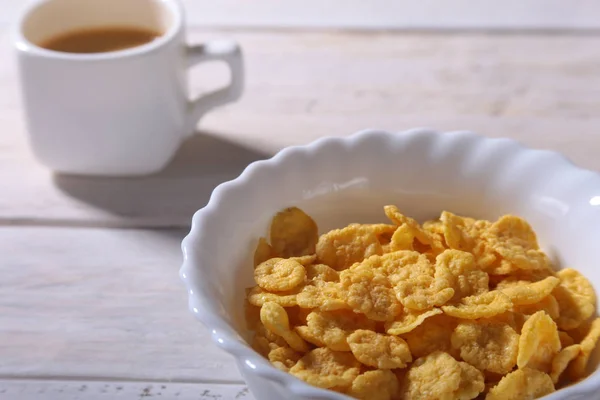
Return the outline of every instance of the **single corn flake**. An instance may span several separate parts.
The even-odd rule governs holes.
[[[444,313],[456,318],[467,319],[489,318],[511,309],[512,303],[507,295],[497,290],[495,290],[478,295],[462,298],[459,304],[442,306]]]
[[[574,344],[564,348],[556,355],[552,361],[550,376],[554,384],[556,385],[564,372],[572,361],[580,354],[581,350],[581,346],[578,344]]]
[[[561,348],[560,340],[556,324],[544,311],[539,311],[527,319],[522,327],[517,360],[517,364],[519,368],[529,367],[544,372],[550,372],[552,360]]]
[[[450,301],[458,301],[464,297],[482,294],[489,290],[489,277],[487,273],[478,269],[472,254],[458,250],[446,250],[436,257],[436,264],[449,270],[452,276],[452,287],[455,291],[454,296]]]
[[[294,331],[304,340],[318,347],[326,347],[325,343],[321,339],[321,338],[315,335],[312,330],[310,330],[308,326],[304,325],[294,326]]]
[[[283,338],[291,348],[302,353],[308,351],[308,346],[304,340],[295,332],[290,329],[288,316],[286,310],[278,304],[274,302],[266,302],[261,308],[260,315],[261,321],[267,330]]]
[[[556,297],[560,307],[560,316],[556,322],[561,329],[570,330],[577,328],[593,314],[595,310],[596,296],[593,288],[589,281],[582,275],[574,269],[568,268],[560,271],[556,274],[560,278],[560,283],[555,289],[552,294]]]
[[[275,215],[272,220],[270,228],[270,235],[271,245],[275,253],[285,258],[297,256],[301,256],[314,254],[316,245],[318,238],[318,229],[316,224],[313,219],[297,207],[291,207],[283,210]]]
[[[350,225],[345,228],[333,230],[321,235],[316,246],[316,252],[319,262],[329,265],[333,269],[340,271],[349,267],[353,264],[373,255],[380,255],[384,252],[378,238],[374,231],[368,227],[360,225]]]
[[[437,351],[415,361],[405,375],[400,390],[400,398],[407,400],[471,400],[484,390],[484,378],[482,373],[466,363],[457,361],[451,356],[444,352]]]
[[[344,291],[340,283],[334,282],[318,281],[320,282],[312,282],[311,284],[304,286],[298,294],[296,298],[297,305],[303,308],[313,309],[318,308],[325,311],[330,311],[350,308],[350,306],[346,303]]]
[[[258,265],[254,271],[254,277],[257,284],[265,290],[275,292],[288,291],[293,289],[304,283],[306,276],[306,268],[296,261],[290,259],[272,258]]]
[[[531,368],[525,367],[525,368],[516,370],[504,376],[496,386],[490,389],[484,400],[532,400],[546,395],[555,391],[554,385],[549,375],[543,372]]]
[[[410,332],[423,323],[426,319],[435,315],[442,314],[442,310],[438,308],[436,308],[423,312],[419,312],[406,309],[393,321],[384,323],[385,329],[388,334],[393,335],[398,335]]]
[[[578,380],[584,378],[587,374],[587,368],[590,356],[595,348],[600,337],[600,318],[597,318],[590,324],[588,332],[580,344],[580,352],[570,366],[568,371],[569,377],[573,380]]]
[[[392,252],[396,251],[405,250],[413,250],[413,244],[415,237],[411,228],[407,225],[402,225],[397,228],[391,238],[389,248]]]
[[[265,238],[261,237],[258,242],[257,246],[254,253],[254,267],[255,267],[264,262],[276,256],[276,255],[272,247],[270,246]]]
[[[345,389],[350,388],[353,383],[360,373],[360,364],[351,353],[345,352],[338,352],[325,348],[317,348],[304,355],[288,372],[312,385],[327,389],[334,388],[340,388]]]
[[[332,350],[339,351],[350,351],[350,347],[346,339],[350,334],[359,329],[375,330],[375,322],[368,319],[362,314],[358,314],[351,311],[341,310],[339,311],[315,311],[309,314],[307,318],[307,325],[311,336],[319,339],[324,345]]]
[[[365,365],[381,369],[393,369],[406,367],[407,363],[412,362],[412,357],[407,343],[399,337],[380,334],[370,330],[364,330],[360,329],[348,336],[347,341],[356,359]]]
[[[310,282],[314,282],[318,284],[320,282],[339,282],[339,273],[335,270],[328,266],[324,264],[310,264],[305,267],[307,280]]]
[[[551,293],[560,281],[557,277],[550,276],[537,282],[505,281],[499,283],[496,289],[500,290],[509,297],[514,305],[532,305],[540,302]]]
[[[357,377],[354,381],[348,393],[351,396],[357,399],[364,400],[389,400],[394,399],[398,390],[398,381],[396,375],[392,372],[388,370],[373,370],[371,371],[367,371]]]
[[[452,347],[459,352],[462,359],[480,370],[485,370],[500,374],[505,374],[511,371],[516,364],[519,341],[519,336],[511,326],[478,320],[459,323],[452,334],[451,341]]]
[[[457,324],[456,320],[445,315],[437,315],[427,319],[413,330],[401,336],[406,340],[406,341],[414,358],[425,356],[436,351],[451,352],[451,336]]]
[[[532,315],[539,311],[543,311],[547,313],[552,319],[556,321],[560,315],[560,310],[558,302],[554,296],[550,294],[542,299],[538,303],[527,305],[522,305],[514,306],[513,309],[515,313],[519,313],[528,316]]]
[[[255,306],[262,307],[265,302],[274,302],[284,307],[291,307],[297,305],[297,295],[299,292],[299,288],[295,288],[294,290],[283,292],[273,293],[266,291],[259,286],[255,286],[249,290],[247,295],[247,299],[250,304]]]
[[[440,217],[441,229],[446,242],[449,248],[462,251],[471,252],[475,246],[479,231],[473,229],[475,220],[461,217],[447,211],[443,211]]]
[[[270,351],[268,354],[268,358],[271,363],[277,368],[286,372],[288,372],[291,367],[295,365],[302,355],[289,347],[280,347]]]
[[[395,224],[399,226],[407,226],[410,230],[417,241],[424,245],[432,247],[431,248],[434,252],[438,253],[444,250],[444,247],[441,242],[427,232],[419,225],[417,221],[400,213],[397,207],[392,205],[388,205],[384,207],[384,211],[387,217]]]
[[[419,255],[417,259],[412,263],[404,265],[400,268],[390,277],[397,299],[401,302],[404,307],[414,310],[425,310],[442,305],[449,301],[454,295],[455,291],[451,286],[453,277],[446,265],[440,264],[432,265],[425,255]]]
[[[341,284],[345,292],[346,302],[355,312],[359,312],[376,321],[392,321],[401,312],[402,307],[396,298],[388,280],[387,276],[373,269],[366,265],[358,264],[354,268],[343,271],[340,275]]]

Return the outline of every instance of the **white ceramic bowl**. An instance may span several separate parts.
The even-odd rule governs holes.
[[[291,205],[299,206],[315,219],[321,232],[353,222],[385,222],[382,207],[386,204],[395,204],[404,212],[419,219],[437,217],[442,210],[492,220],[505,213],[517,214],[527,219],[537,232],[542,246],[559,266],[573,266],[592,281],[596,291],[600,290],[599,246],[600,242],[600,175],[577,168],[562,156],[553,152],[527,149],[513,140],[485,138],[469,132],[439,133],[420,129],[395,134],[367,130],[345,138],[324,138],[309,145],[287,148],[269,160],[252,163],[237,179],[221,185],[215,189],[207,206],[194,214],[191,232],[183,241],[184,263],[180,272],[189,294],[189,306],[194,315],[210,329],[215,343],[233,356],[251,391],[257,400],[276,399],[349,399],[345,396],[312,387],[290,375],[276,369],[246,344],[247,333],[243,318],[244,288],[253,285],[252,254],[259,236],[266,236],[270,219],[275,212]],[[544,399],[591,399],[600,388],[600,370],[581,383],[555,393]]]

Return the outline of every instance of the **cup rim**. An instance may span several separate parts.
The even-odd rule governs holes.
[[[14,47],[20,52],[42,56],[48,58],[86,62],[84,61],[94,61],[111,60],[127,58],[148,54],[156,51],[173,40],[182,29],[183,23],[183,6],[179,0],[159,0],[157,1],[173,15],[173,23],[164,34],[151,42],[142,45],[120,50],[98,53],[70,53],[46,49],[32,42],[26,38],[23,32],[23,24],[32,12],[43,4],[50,2],[54,0],[36,0],[26,5],[24,9],[20,12],[17,22],[13,25],[12,34]]]

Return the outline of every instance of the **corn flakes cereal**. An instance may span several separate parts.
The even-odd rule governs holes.
[[[389,400],[393,399],[398,391],[398,381],[396,375],[392,372],[388,370],[375,370],[371,371],[367,371],[357,377],[352,384],[348,394],[357,399],[370,400]]]
[[[556,355],[552,361],[550,376],[552,380],[555,385],[557,384],[562,374],[567,368],[571,362],[581,353],[581,347],[578,343],[564,348]]]
[[[451,352],[451,336],[457,324],[458,321],[445,315],[438,315],[427,319],[420,325],[411,331],[402,336],[406,341],[414,358],[425,356],[436,351]]]
[[[587,375],[587,366],[591,353],[595,348],[600,336],[600,318],[596,318],[590,325],[588,333],[581,342],[580,347],[580,352],[569,367],[568,373],[572,380],[577,380],[581,379]]]
[[[489,290],[489,277],[487,273],[478,269],[472,254],[463,251],[455,250],[446,250],[436,257],[436,263],[448,269],[452,275],[452,286],[455,292],[452,301],[457,301],[465,297],[482,294]]]
[[[270,229],[270,235],[271,245],[275,253],[285,258],[296,256],[301,256],[314,254],[318,238],[318,229],[314,220],[297,207],[290,207],[276,214],[273,218]]]
[[[559,328],[566,330],[574,329],[581,325],[584,321],[591,317],[595,310],[596,295],[589,281],[578,272],[570,268],[560,270],[557,274],[560,280],[560,284],[555,289],[552,294],[555,296],[560,306],[560,316],[557,321]]]
[[[323,388],[350,388],[353,383],[360,373],[360,364],[351,353],[345,352],[338,352],[325,348],[316,348],[303,356],[294,366],[290,368],[289,373],[305,381],[310,384]]]
[[[394,290],[399,301],[407,308],[414,310],[425,310],[442,305],[449,301],[454,295],[454,290],[451,286],[452,281],[452,277],[450,272],[446,265],[440,264],[433,266],[424,255],[420,255],[413,263],[406,264],[400,268],[393,274],[392,281],[394,285]]]
[[[274,293],[271,293],[265,290],[258,286],[255,286],[249,290],[247,295],[247,299],[250,304],[255,306],[262,307],[265,302],[274,302],[284,307],[291,307],[297,305],[297,296],[299,292],[298,288],[290,291]]]
[[[364,329],[375,330],[375,322],[368,319],[362,314],[357,314],[351,311],[339,310],[341,311],[315,311],[308,315],[307,320],[307,326],[312,337],[315,337],[327,347],[336,351],[350,351],[350,347],[346,340],[349,335],[358,329]]]
[[[360,225],[350,225],[345,228],[333,230],[322,235],[319,239],[316,248],[317,259],[321,262],[336,270],[341,271],[362,260],[372,255],[380,255],[384,252],[377,236],[371,228]]]
[[[288,372],[313,385],[350,395],[358,399],[393,400],[428,399],[467,400],[471,399],[506,400],[534,399],[576,382],[586,376],[591,354],[600,339],[600,319],[590,319],[595,311],[596,295],[590,282],[572,268],[555,272],[548,257],[540,250],[535,233],[527,221],[507,214],[494,222],[463,217],[444,211],[439,218],[421,224],[401,214],[395,206],[386,206],[383,211],[393,224],[353,224],[318,236],[318,227],[308,215],[294,207],[277,214],[271,224],[271,244],[261,237],[254,252],[254,279],[257,285],[246,290],[245,315],[248,329],[254,331],[251,346],[277,368]]]
[[[291,348],[302,353],[308,351],[308,346],[304,340],[297,335],[294,331],[290,330],[289,321],[287,314],[284,308],[275,302],[265,302],[261,308],[260,315],[261,321],[267,330],[283,338]]]
[[[539,311],[527,319],[523,325],[519,342],[519,350],[517,360],[517,364],[519,368],[529,367],[535,369],[545,372],[550,372],[551,364],[554,357],[561,349],[561,345],[556,324],[545,312]]]
[[[401,312],[402,307],[396,297],[388,279],[385,275],[370,268],[360,263],[354,268],[343,271],[340,275],[341,283],[345,291],[346,299],[347,304],[356,312],[364,313],[367,317],[376,321],[391,321]]]
[[[350,308],[345,299],[345,295],[341,284],[337,282],[330,282],[322,281],[316,284],[313,282],[312,284],[304,286],[297,296],[296,301],[300,307],[313,309],[318,308],[324,311],[330,311]]]
[[[410,332],[423,323],[426,319],[435,315],[442,314],[442,310],[438,308],[436,308],[423,312],[416,312],[407,309],[393,321],[384,323],[386,333],[393,335],[398,335]]]
[[[511,371],[516,364],[519,341],[519,335],[513,328],[508,325],[494,323],[483,320],[462,322],[455,328],[451,338],[451,344],[453,348],[460,351],[460,355],[462,359],[480,370],[485,370],[500,374],[505,374]]]
[[[270,351],[267,356],[270,362],[277,368],[286,372],[288,372],[291,367],[295,365],[297,361],[301,358],[301,354],[297,352],[289,347],[280,347]]]
[[[456,318],[469,319],[489,318],[502,313],[512,308],[512,303],[506,295],[499,291],[495,290],[475,296],[465,297],[456,305],[441,306],[444,313]]]
[[[272,258],[258,265],[254,271],[254,276],[255,280],[260,287],[268,291],[276,292],[287,291],[294,289],[303,283],[306,277],[306,270],[301,264],[296,261],[290,259]]]
[[[276,257],[276,255],[274,251],[265,238],[261,237],[258,242],[254,255],[254,267],[255,267],[271,258]]]
[[[532,400],[546,395],[555,391],[554,385],[549,375],[543,372],[530,368],[526,367],[512,372],[503,377],[498,384],[489,391],[485,400]]]
[[[509,297],[514,305],[530,305],[538,303],[548,296],[560,282],[558,278],[550,276],[540,281],[531,283],[532,282],[514,281],[503,281],[498,284],[496,289],[500,290]]]
[[[380,334],[373,331],[360,329],[355,331],[346,338],[352,352],[358,361],[365,365],[381,369],[388,369],[405,368],[407,364],[413,360],[407,343],[399,337]]]
[[[438,351],[416,360],[411,366],[405,376],[400,389],[400,398],[407,400],[452,400],[457,399],[468,400],[477,397],[484,389],[484,378],[482,373],[466,363],[457,361],[447,353]]]

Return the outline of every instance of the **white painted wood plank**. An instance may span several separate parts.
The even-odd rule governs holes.
[[[232,358],[212,344],[208,332],[187,310],[187,295],[178,277],[178,269],[181,261],[180,242],[186,232],[169,230],[155,231],[48,228],[0,228],[0,277],[0,379],[27,377],[41,379],[61,377],[80,380],[145,380],[190,382],[237,383],[243,382]]]
[[[501,1],[491,0],[368,0],[288,0],[284,2],[277,0],[248,1],[240,0],[201,1],[195,0],[183,0],[190,26],[236,26],[296,28],[310,28],[415,29],[471,29],[475,28],[492,29],[594,29],[600,28],[600,4],[594,0],[505,0]],[[0,0],[0,25],[14,20],[22,4],[13,0]]]
[[[600,35],[565,36],[548,34],[530,35],[346,33],[290,33],[193,30],[189,38],[192,42],[224,36],[239,40],[244,49],[247,67],[247,86],[242,100],[209,114],[200,124],[203,133],[184,145],[174,164],[161,174],[143,179],[98,179],[55,177],[35,163],[28,151],[15,82],[15,72],[11,63],[0,63],[0,218],[0,224],[32,225],[155,226],[187,226],[193,212],[204,205],[215,185],[236,176],[251,161],[269,156],[285,146],[305,143],[326,135],[343,136],[368,127],[397,131],[417,126],[428,126],[442,130],[471,129],[492,137],[505,136],[515,138],[535,147],[561,151],[583,167],[600,170],[596,149],[600,148],[600,73]],[[197,93],[225,78],[223,71],[216,66],[206,66],[192,72],[192,87]],[[8,46],[0,46],[0,60],[8,57]]]
[[[182,400],[253,400],[254,398],[244,385],[195,384],[176,383],[166,382],[129,382],[81,381],[7,380],[0,380],[0,400],[96,400],[127,400],[151,398]]]

